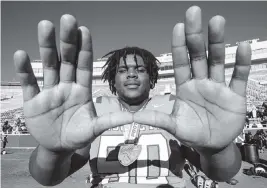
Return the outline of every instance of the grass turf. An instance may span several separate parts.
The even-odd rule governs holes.
[[[29,157],[32,151],[31,149],[7,149],[7,154],[1,156],[1,181],[2,179],[1,186],[3,188],[42,188],[46,187],[37,183],[31,176],[28,170],[28,163]],[[267,182],[267,178],[259,177],[255,177],[244,175],[242,172],[244,168],[249,168],[253,166],[246,162],[242,162],[242,166],[239,172],[235,177],[239,182],[237,185],[230,185],[226,183],[219,183],[219,188],[262,188],[266,188]],[[82,188],[87,188],[91,186],[85,183],[86,178],[90,172],[89,165],[85,165],[82,169],[75,173],[71,176],[67,178],[60,184],[53,187],[58,188],[75,188],[73,187]],[[260,154],[260,158],[267,164],[267,152],[263,153],[265,154]],[[189,180],[187,184],[187,188],[194,188],[194,187]]]

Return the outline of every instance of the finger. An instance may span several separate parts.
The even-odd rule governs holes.
[[[91,88],[90,89],[91,92],[92,88],[92,84],[93,64],[93,55],[92,40],[90,32],[86,27],[80,27],[78,30],[78,41],[79,48],[78,46],[79,51],[78,56],[78,62],[76,75],[76,79],[77,83],[85,87]]]
[[[60,24],[60,48],[61,58],[60,77],[60,81],[65,82],[71,82],[75,81],[76,75],[76,68],[77,48],[77,39],[78,31],[77,22],[75,18],[71,15],[66,14],[61,17]]]
[[[182,103],[179,104],[179,110],[178,108],[174,108],[172,113],[168,114],[157,111],[146,110],[138,112],[135,113],[133,119],[134,122],[155,127],[160,128],[166,131],[174,136],[180,140],[180,141],[189,143],[190,142],[198,142],[199,134],[202,134],[203,129],[196,129],[196,125],[200,124],[199,123],[199,117],[189,117],[187,113],[188,111],[188,105],[185,105]],[[189,124],[184,124],[184,122],[189,122]]]
[[[172,50],[173,64],[175,80],[176,87],[178,90],[178,86],[184,83],[189,80],[190,80],[191,76],[191,72],[190,67],[187,50],[185,38],[184,24],[183,23],[180,23],[176,24],[173,30],[172,43]]]
[[[236,56],[236,60],[235,67],[233,73],[232,78],[230,82],[229,87],[236,93],[242,96],[246,96],[246,90],[247,82],[249,74],[251,63],[251,48],[249,44],[244,42],[242,43],[240,43],[237,49]]]
[[[96,137],[103,133],[105,131],[111,128],[112,128],[128,124],[133,122],[133,114],[129,112],[122,112],[123,111],[119,112],[106,114],[102,116],[97,117],[94,124],[94,134]]]
[[[207,63],[205,44],[203,35],[202,30],[201,10],[198,6],[193,6],[188,9],[186,13],[185,23],[185,27],[186,41],[189,52],[190,60],[192,68],[192,72],[193,76],[197,79],[201,79],[206,78],[208,74]]]
[[[14,53],[14,61],[16,73],[19,78],[21,85],[23,93],[23,100],[26,101],[30,100],[31,99],[39,93],[40,91],[39,87],[37,83],[36,77],[35,77],[31,66],[29,57],[27,53],[21,50],[19,50]]]
[[[143,124],[159,128],[165,130],[173,135],[177,134],[176,133],[176,127],[175,123],[169,114],[167,114],[157,111],[147,110],[143,110],[145,111],[136,112],[133,117],[133,121],[137,123]]]
[[[56,45],[55,36],[55,29],[54,25],[50,21],[44,20],[45,21],[41,21],[38,25],[38,39],[40,51],[40,54],[43,65],[44,79],[44,89],[47,88],[53,87],[55,85],[59,82],[59,77],[58,73],[59,69],[59,63]]]
[[[214,16],[209,22],[208,32],[209,32],[208,36],[209,42],[209,52],[208,56],[209,70],[209,78],[219,83],[225,83],[224,65],[225,61],[225,50],[224,37],[224,33],[225,19],[221,16]]]

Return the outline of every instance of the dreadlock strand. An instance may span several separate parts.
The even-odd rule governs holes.
[[[126,61],[127,51],[128,50],[124,50],[123,59],[125,66],[127,67]]]
[[[134,49],[134,60],[136,64],[136,67],[138,65],[137,62],[136,51]]]

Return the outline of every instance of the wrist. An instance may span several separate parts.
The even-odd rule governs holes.
[[[52,167],[56,164],[62,165],[66,163],[66,162],[70,162],[71,158],[71,157],[74,153],[74,151],[68,151],[56,152],[49,150],[46,148],[40,145],[37,147],[37,151],[36,162],[39,167],[46,169],[48,169]]]
[[[202,151],[198,154],[200,154],[200,161],[201,167],[204,173],[209,177],[214,180],[221,181],[226,181],[232,178],[240,169],[241,165],[241,161],[242,161],[240,152],[236,145],[233,143],[231,143],[227,146],[219,150],[208,150]]]
[[[206,158],[212,157],[214,155],[218,154],[222,154],[232,146],[232,143],[231,143],[225,147],[221,148],[215,148],[217,149],[211,148],[200,148],[202,149],[196,148],[196,150],[200,155],[201,156],[205,157]]]

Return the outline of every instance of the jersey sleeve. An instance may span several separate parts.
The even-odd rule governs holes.
[[[166,95],[161,95],[155,96],[152,98],[151,99],[147,106],[148,111],[149,110],[153,110],[158,111],[169,114],[172,112],[173,107],[175,100],[175,96],[170,94]]]
[[[97,97],[94,103],[97,114],[97,116],[101,116],[108,113],[113,112],[120,111],[120,106],[118,101],[116,97],[102,96],[98,97]]]

